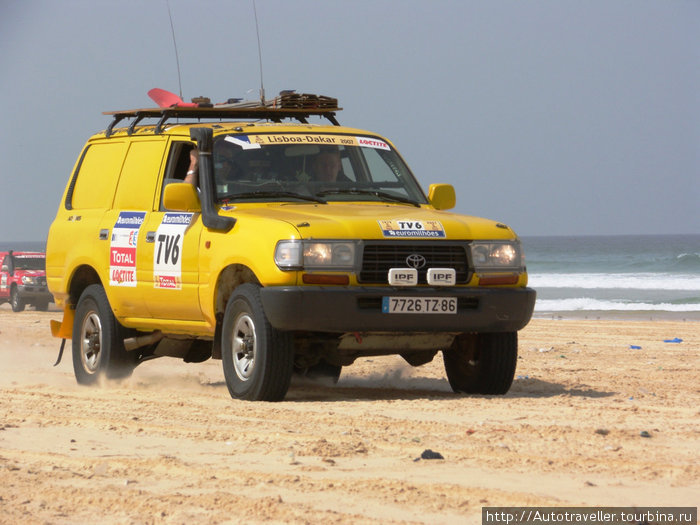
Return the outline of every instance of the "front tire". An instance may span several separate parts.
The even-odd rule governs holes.
[[[124,336],[124,329],[115,318],[103,287],[99,285],[90,285],[83,291],[77,304],[73,328],[72,349],[74,373],[79,384],[88,385],[96,383],[102,374],[111,379],[118,379],[127,377],[131,375],[137,363],[137,353],[125,351],[123,342]]]
[[[264,314],[258,286],[251,284],[243,284],[236,289],[230,297],[225,311],[222,329],[222,363],[227,386],[231,396],[236,399],[255,401],[279,401],[284,398],[289,388],[293,369],[293,345],[291,335],[273,328]]]
[[[17,287],[13,286],[11,290],[11,296],[10,301],[13,312],[22,312],[25,308],[25,303],[19,295]]]
[[[517,362],[517,332],[501,333],[463,334],[455,338],[453,345],[443,353],[444,364],[449,383],[455,392],[495,395],[506,394],[512,384],[515,373]]]

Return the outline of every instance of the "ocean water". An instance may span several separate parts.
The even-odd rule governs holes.
[[[700,235],[640,235],[632,236],[523,237],[530,286],[537,290],[538,296],[534,313],[539,316],[571,312],[592,312],[685,313],[700,312]]]
[[[10,242],[0,241],[0,251],[7,251],[11,250],[18,251],[45,251],[45,247],[46,245],[45,241],[24,241]]]
[[[529,285],[538,292],[534,315],[542,317],[569,313],[629,313],[693,315],[700,319],[700,235],[691,235],[586,236],[566,237],[523,237],[523,242],[529,276]],[[0,243],[0,252],[9,249],[43,251],[46,244],[42,242]]]

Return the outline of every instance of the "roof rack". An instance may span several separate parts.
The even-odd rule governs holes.
[[[131,135],[140,121],[146,118],[159,118],[155,128],[155,134],[160,134],[166,121],[173,118],[212,119],[245,119],[268,120],[275,122],[280,122],[284,119],[294,119],[306,124],[309,116],[320,116],[324,117],[336,126],[340,125],[335,117],[335,112],[342,110],[337,105],[337,99],[321,96],[291,93],[277,97],[265,105],[259,103],[239,102],[218,105],[202,104],[195,107],[177,106],[162,108],[151,108],[104,112],[105,115],[110,115],[114,118],[105,132],[105,136],[109,137],[118,123],[126,118],[134,118],[128,128],[127,133]]]

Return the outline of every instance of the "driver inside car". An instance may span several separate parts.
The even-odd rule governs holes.
[[[327,182],[350,182],[350,179],[341,172],[342,167],[339,148],[333,146],[327,146],[322,148],[318,154],[312,159],[310,167],[312,181]]]

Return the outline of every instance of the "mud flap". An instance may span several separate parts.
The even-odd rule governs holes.
[[[63,321],[50,320],[50,325],[53,338],[54,337],[65,339],[72,339],[72,331],[74,322],[75,312],[70,306],[66,306],[63,313]]]
[[[75,314],[73,309],[69,306],[64,307],[64,315],[62,321],[51,320],[50,323],[51,331],[53,337],[57,337],[62,339],[58,357],[53,366],[57,366],[60,362],[62,358],[65,346],[66,339],[72,339],[72,332]]]

